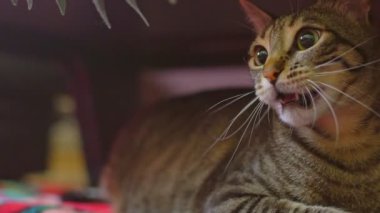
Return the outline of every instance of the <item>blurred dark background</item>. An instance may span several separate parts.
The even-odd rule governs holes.
[[[187,67],[193,68],[187,73],[216,72],[221,68],[233,71],[245,72],[246,54],[250,42],[254,35],[247,23],[237,0],[179,0],[175,6],[164,0],[156,1],[138,0],[141,9],[149,21],[151,26],[147,28],[137,14],[122,0],[106,0],[107,12],[113,28],[109,30],[103,23],[90,0],[68,0],[66,15],[61,16],[55,2],[50,0],[35,0],[32,11],[27,10],[26,1],[20,1],[16,8],[8,0],[2,0],[0,4],[0,146],[0,178],[18,178],[29,172],[43,170],[46,164],[47,138],[49,127],[55,118],[52,106],[52,99],[56,94],[70,93],[77,103],[76,115],[80,124],[89,171],[94,183],[106,158],[112,142],[123,123],[130,118],[133,111],[143,99],[140,95],[147,93],[140,88],[150,87],[143,78],[149,78],[167,70],[180,70]],[[313,1],[293,0],[279,1],[253,0],[262,8],[277,16],[308,5]],[[376,1],[374,16],[379,15],[380,1]],[[140,73],[151,73],[144,76]],[[158,91],[152,88],[153,93]]]

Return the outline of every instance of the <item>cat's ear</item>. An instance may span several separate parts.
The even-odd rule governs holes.
[[[255,31],[257,33],[261,32],[266,27],[272,22],[272,17],[255,5],[248,0],[240,0],[241,7],[242,7],[246,14],[250,23],[252,24]]]
[[[319,0],[317,1],[323,4],[333,4],[335,8],[339,10],[345,14],[348,14],[356,20],[360,22],[363,22],[367,24],[370,24],[369,15],[371,8],[371,0]]]

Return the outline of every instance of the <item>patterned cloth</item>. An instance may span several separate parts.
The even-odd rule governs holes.
[[[98,199],[95,199],[91,196],[86,197],[84,193],[80,196],[71,194],[69,195],[57,187],[41,188],[32,187],[27,185],[13,182],[0,182],[0,213],[111,213],[111,209],[109,204]]]

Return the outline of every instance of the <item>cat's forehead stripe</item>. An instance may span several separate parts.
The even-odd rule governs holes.
[[[270,36],[271,35],[273,34],[273,31],[278,32],[282,30],[285,26],[293,27],[294,25],[300,18],[298,15],[288,15],[290,16],[283,17],[278,19],[268,26],[261,32],[259,36],[261,39],[265,39],[268,35],[268,32]]]
[[[285,25],[286,19],[284,18],[280,18],[280,19],[274,22],[273,27],[272,34],[277,34],[283,30]]]
[[[298,15],[292,14],[294,15],[290,15],[288,19],[288,25],[289,27],[293,27],[293,26],[298,19],[300,17]]]
[[[266,27],[261,33],[259,37],[262,39],[265,39],[267,36],[268,32],[272,32],[271,31],[273,27],[273,25],[270,25]]]
[[[309,23],[318,24],[322,23],[321,22],[321,20],[319,18],[311,16],[304,16],[303,18],[302,16],[302,21]]]
[[[287,16],[280,18],[275,22],[268,28],[268,32],[266,32],[266,34],[270,33],[269,34],[266,38],[270,38],[269,41],[270,45],[270,49],[274,50],[278,50],[281,52],[288,52],[292,48],[295,35],[299,28],[301,28],[303,23],[302,19],[298,16],[297,15],[293,15],[291,16]]]

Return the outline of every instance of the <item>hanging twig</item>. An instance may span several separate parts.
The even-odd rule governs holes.
[[[33,0],[26,0],[27,2],[28,11],[29,10],[31,10],[33,6]]]
[[[67,4],[66,0],[56,0],[56,2],[60,11],[61,15],[65,15],[66,8]]]
[[[149,23],[139,8],[137,4],[136,0],[126,0],[126,1],[137,13],[142,19],[147,26],[149,26]]]
[[[18,0],[11,0],[11,3],[15,6],[17,6],[18,2]]]
[[[93,2],[97,10],[104,22],[107,26],[110,30],[111,29],[111,25],[109,20],[107,16],[105,5],[105,4],[104,0],[93,0]]]

